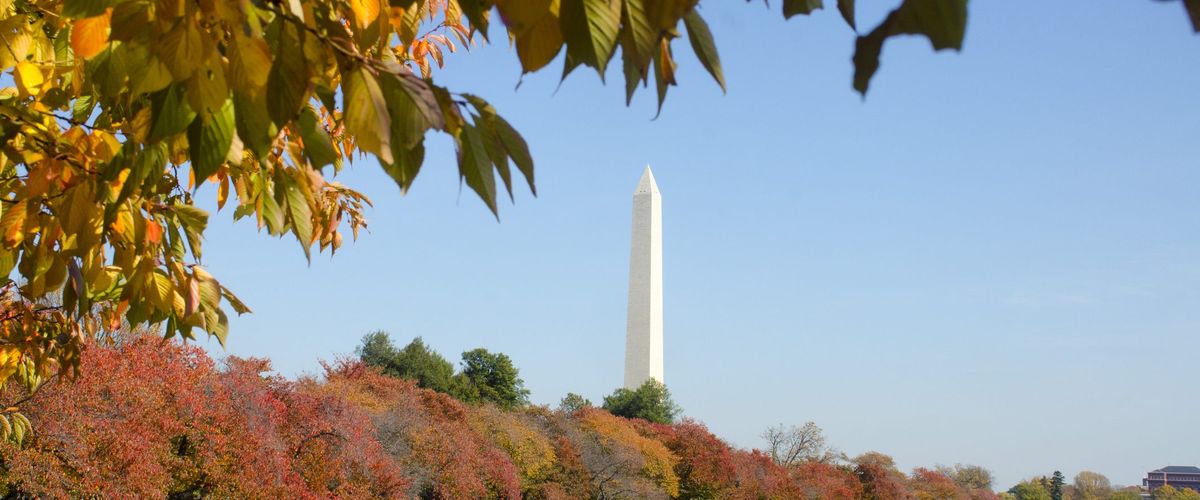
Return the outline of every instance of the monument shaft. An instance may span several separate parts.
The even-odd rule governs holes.
[[[663,320],[661,196],[651,171],[647,166],[634,193],[627,321],[627,339],[624,384],[626,388],[635,389],[651,378],[663,382]]]

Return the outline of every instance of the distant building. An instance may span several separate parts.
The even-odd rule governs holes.
[[[1165,485],[1169,485],[1175,488],[1187,488],[1200,492],[1200,467],[1190,466],[1168,466],[1148,472],[1146,476],[1143,480],[1143,486],[1150,492]]]

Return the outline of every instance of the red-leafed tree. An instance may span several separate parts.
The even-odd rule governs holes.
[[[82,353],[90,368],[74,381],[60,383],[39,392],[28,408],[38,430],[22,449],[8,444],[2,451],[5,483],[11,493],[39,497],[90,496],[119,497],[210,496],[221,497],[390,496],[403,492],[408,487],[399,469],[374,438],[366,414],[351,402],[320,392],[315,381],[292,383],[270,374],[267,361],[231,359],[223,372],[198,348],[135,335],[113,347],[91,345]]]
[[[414,383],[385,376],[359,362],[345,361],[326,367],[325,390],[344,394],[369,411],[373,431],[381,443],[414,483],[408,495],[444,498],[475,498],[495,496],[514,498],[520,495],[521,487],[518,472],[507,454],[474,429],[470,421],[470,408],[446,395],[429,390],[417,388]]]
[[[913,497],[919,500],[952,500],[969,498],[969,493],[958,485],[953,479],[940,472],[924,468],[915,468],[912,473],[909,484]]]
[[[759,450],[746,451],[742,450],[736,450],[731,453],[736,473],[736,488],[729,497],[736,499],[747,499],[804,498],[803,493],[799,487],[789,476],[788,470],[774,462],[770,456]]]
[[[803,462],[792,466],[792,475],[805,494],[805,498],[829,500],[853,500],[863,496],[863,487],[853,470],[846,467],[826,463],[812,462]]]
[[[907,499],[909,496],[904,475],[896,469],[892,457],[876,452],[867,452],[854,459],[855,466],[854,471],[863,487],[863,498],[867,500],[890,500]]]
[[[669,425],[645,423],[646,429],[652,433],[647,436],[663,442],[671,452],[679,458],[674,470],[680,481],[680,496],[686,498],[719,498],[727,496],[736,486],[736,470],[729,446],[714,435],[702,424],[690,419],[684,419],[677,424]]]
[[[92,346],[82,353],[89,369],[73,382],[61,382],[38,393],[29,407],[29,415],[37,425],[37,432],[24,449],[4,449],[4,463],[11,490],[37,497],[85,496],[162,497],[171,494],[193,494],[223,496],[264,496],[288,494],[297,486],[290,474],[265,450],[258,449],[260,436],[250,434],[211,360],[200,349],[136,336],[118,348]]]

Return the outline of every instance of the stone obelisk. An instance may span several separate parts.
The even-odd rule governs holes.
[[[649,166],[647,166],[634,192],[627,322],[627,338],[624,383],[625,388],[635,389],[652,377],[663,383],[663,308],[661,195]]]

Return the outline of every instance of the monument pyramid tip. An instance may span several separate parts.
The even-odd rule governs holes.
[[[639,182],[635,191],[635,194],[648,193],[657,193],[659,192],[657,184],[651,169],[649,165],[647,165]]]

